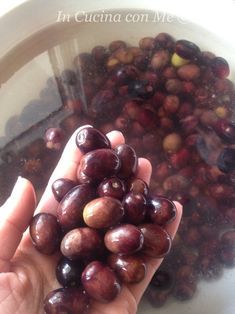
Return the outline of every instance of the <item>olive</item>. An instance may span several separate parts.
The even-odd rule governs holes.
[[[87,128],[83,128],[77,133],[76,138],[76,143],[81,152],[85,154],[91,151],[98,149],[107,148],[111,148],[111,145],[109,139],[102,133],[97,129],[95,128],[89,127],[85,127]]]
[[[116,224],[120,221],[124,214],[124,209],[120,201],[114,198],[105,196],[107,197],[101,197],[93,200],[88,203],[85,207],[83,211],[83,218],[85,222],[89,227],[96,228],[107,228],[112,226]]]
[[[79,172],[81,172],[88,177],[94,182],[103,180],[104,178],[112,176],[116,174],[120,168],[121,165],[120,160],[116,153],[113,150],[109,149],[97,149],[86,154],[82,157],[80,161],[80,165],[78,171],[78,178],[79,176]]]
[[[88,294],[90,296],[94,299],[100,302],[105,303],[112,301],[116,297],[120,291],[120,284],[113,270],[109,267],[99,261],[94,261],[87,265],[82,274],[82,283],[85,290]]]
[[[84,228],[77,228],[70,231],[65,235],[61,242],[61,246],[60,246],[62,254],[66,257],[72,260],[85,257],[85,258],[90,257],[99,253],[102,248],[102,239],[98,232],[96,230],[86,227],[82,227]]]
[[[144,239],[142,232],[136,226],[129,224],[123,224],[118,226],[117,226],[107,231],[104,238],[105,245],[109,251],[113,253],[120,254],[129,254],[127,255],[134,253],[138,251],[142,248]]]
[[[60,313],[67,314],[86,314],[88,310],[89,306],[89,298],[86,293],[86,292],[78,288],[59,288],[61,289],[54,290],[50,292],[49,293],[46,297],[44,301],[44,310],[46,314],[56,314]]]
[[[34,245],[37,250],[44,254],[48,254],[49,255],[55,253],[59,247],[59,245],[61,238],[61,229],[59,224],[55,216],[51,214],[47,213],[40,213],[36,215],[35,215],[32,220],[30,226],[30,234],[32,241]]]
[[[146,272],[146,266],[142,258],[138,256],[134,255],[125,255],[111,254],[108,258],[108,263],[110,267],[114,270],[123,283],[127,283],[128,284],[133,283],[137,283],[144,279]]]
[[[143,224],[139,226],[139,227],[144,237],[144,242],[142,250],[143,253],[150,257],[157,258],[159,258],[165,256],[169,251],[170,250],[172,241],[170,235],[161,227],[155,224]]]
[[[115,150],[121,162],[121,166],[118,172],[118,176],[121,178],[125,179],[135,175],[137,168],[138,163],[138,159],[135,151],[132,147],[126,144],[121,144],[115,148]]]
[[[90,184],[82,184],[77,186],[76,186],[67,193],[63,199],[62,199],[57,208],[57,217],[59,222],[63,229],[72,229],[74,228],[82,225],[83,221],[82,215],[83,209],[87,202],[88,202],[92,199],[94,195],[94,191]]]

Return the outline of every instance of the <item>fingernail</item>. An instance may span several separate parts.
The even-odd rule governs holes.
[[[87,127],[93,128],[93,126],[88,124],[86,125],[84,125],[78,128],[77,131],[79,131],[85,128],[89,128]]]
[[[24,180],[23,177],[19,176],[18,176],[17,180],[14,186],[12,191],[11,196],[13,196],[19,193],[19,191],[22,191],[22,184]]]
[[[109,132],[105,135],[111,135],[112,137],[113,134],[117,135],[118,133],[123,136],[123,133],[121,131],[117,130],[113,130]]]

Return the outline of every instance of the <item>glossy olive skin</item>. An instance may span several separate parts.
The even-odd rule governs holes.
[[[44,310],[46,314],[56,314],[60,313],[67,314],[84,314],[88,313],[89,305],[89,298],[86,293],[86,292],[80,289],[76,288],[59,288],[61,289],[54,290],[50,292],[49,293],[46,297],[44,301]]]
[[[41,253],[50,255],[54,253],[59,249],[59,245],[61,238],[61,230],[60,225],[59,225],[55,216],[51,214],[47,213],[40,213],[36,215],[35,215],[32,220],[30,226],[30,235],[33,243],[36,249]]]
[[[80,151],[85,154],[91,151],[98,149],[107,148],[111,148],[111,145],[109,139],[102,133],[97,129],[92,127],[87,127],[82,129],[77,133],[76,140],[76,144]]]
[[[55,198],[59,203],[63,198],[70,190],[76,186],[76,183],[73,181],[68,179],[62,178],[58,178],[60,179],[55,180],[52,185],[52,191]]]
[[[126,189],[125,185],[123,181],[116,177],[111,177],[113,178],[108,178],[103,180],[99,185],[97,190],[100,197],[101,196],[108,196],[122,200],[123,197],[126,191]]]
[[[115,148],[115,150],[118,156],[121,161],[121,166],[118,172],[118,177],[123,178],[121,179],[126,179],[136,174],[138,163],[138,159],[135,150],[130,146],[126,144],[121,144]]]
[[[194,43],[187,40],[177,40],[175,44],[175,50],[178,55],[183,58],[190,60],[194,58],[195,58],[200,51],[199,47],[195,44]]]
[[[100,302],[105,303],[112,301],[119,293],[121,288],[118,280],[114,272],[111,268],[104,264],[99,261],[94,261],[87,265],[82,274],[82,283],[85,290],[88,294],[90,296],[94,299]]]
[[[142,248],[144,240],[144,238],[142,232],[138,228],[133,225],[129,224],[123,224],[121,225],[113,228],[107,231],[104,238],[104,242],[107,249],[113,253],[118,254],[127,254],[129,255],[134,253],[138,251]]]
[[[125,221],[136,225],[140,223],[144,220],[146,213],[146,205],[147,203],[145,198],[142,194],[129,192],[124,198],[122,203],[125,211]]]
[[[97,149],[86,154],[81,158],[80,165],[78,171],[78,175],[77,175],[79,178],[79,173],[80,171],[85,175],[95,182],[103,180],[104,178],[112,176],[116,174],[120,168],[121,164],[120,160],[116,153],[113,150],[109,149]]]
[[[144,195],[145,196],[147,196],[149,192],[149,189],[147,183],[142,180],[143,179],[137,178],[132,178],[128,183],[128,187],[130,192],[136,193],[140,193]]]
[[[85,207],[83,211],[83,218],[85,222],[89,227],[98,229],[101,228],[107,228],[112,226],[116,224],[121,221],[121,220],[124,215],[124,209],[120,201],[114,198],[105,196],[106,197],[103,197],[97,198],[89,202]]]
[[[137,283],[143,280],[145,276],[146,272],[146,266],[142,258],[138,256],[132,255],[126,255],[110,254],[108,258],[108,264],[116,273],[122,282],[127,284],[136,283]]]
[[[144,242],[142,250],[143,254],[147,255],[147,256],[155,258],[159,258],[165,256],[170,250],[172,242],[170,235],[161,227],[155,224],[140,224],[139,227],[141,231],[144,236]]]
[[[64,256],[72,260],[76,260],[76,259],[85,257],[86,258],[97,255],[102,249],[102,239],[98,232],[96,230],[86,227],[82,228],[77,228],[70,231],[65,235],[61,242],[61,247],[60,245],[61,252]]]
[[[77,174],[77,179],[80,185],[81,184],[90,184],[92,185],[94,180],[93,180],[86,175],[81,171],[78,171]]]
[[[63,199],[62,199],[57,208],[57,217],[59,222],[63,229],[70,230],[76,227],[81,226],[83,221],[82,217],[82,213],[83,209],[87,202],[88,202],[92,199],[94,195],[94,191],[90,184],[82,184],[75,187],[67,193]]]
[[[62,257],[59,261],[56,268],[56,277],[59,283],[64,287],[79,287],[81,284],[81,276],[82,272],[84,269],[84,263],[81,261],[72,261],[64,257]]]
[[[173,202],[168,199],[164,197],[156,196],[155,196],[148,199],[148,211],[151,221],[156,224],[163,226],[168,224],[172,222],[176,217],[176,211],[177,213],[176,207]]]

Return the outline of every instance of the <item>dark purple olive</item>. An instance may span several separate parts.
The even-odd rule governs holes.
[[[220,154],[217,160],[217,165],[220,170],[225,173],[229,173],[235,170],[235,149],[231,148],[224,148],[222,152]]]
[[[174,288],[174,297],[181,301],[183,301],[188,300],[192,298],[196,291],[196,285],[195,283],[185,282],[180,282],[176,284]]]
[[[124,209],[120,201],[114,198],[110,197],[101,197],[93,200],[88,203],[85,207],[83,211],[83,218],[85,222],[89,227],[98,229],[101,228],[107,228],[112,226],[120,222],[124,214]]]
[[[226,246],[230,246],[235,247],[235,230],[231,230],[224,232],[222,235],[220,240],[223,245]]]
[[[111,148],[111,145],[109,139],[101,132],[97,129],[90,127],[85,127],[87,128],[83,128],[77,133],[76,138],[76,144],[80,151],[85,154],[91,151],[98,149],[107,148]]]
[[[46,130],[44,138],[46,143],[46,147],[50,149],[54,149],[57,150],[61,149],[62,145],[63,145],[64,137],[64,132],[59,128],[50,128]]]
[[[136,283],[137,283],[143,280],[145,276],[146,272],[146,266],[142,258],[138,256],[132,255],[125,255],[111,254],[108,258],[108,264],[116,273],[122,282],[127,284]]]
[[[143,224],[139,226],[139,227],[141,231],[144,236],[144,243],[143,245],[142,252],[148,256],[155,258],[159,258],[165,256],[170,250],[172,241],[170,235],[161,227],[155,224]]]
[[[108,122],[117,117],[121,112],[121,102],[120,98],[117,97],[115,92],[113,91],[115,90],[108,88],[110,89],[99,90],[92,99],[90,105],[88,109],[90,117],[97,120],[94,121],[104,122]]]
[[[217,256],[215,255],[208,254],[205,256],[200,256],[197,263],[197,271],[200,277],[201,276],[203,279],[208,280],[215,279],[220,277],[222,273],[222,265]]]
[[[146,295],[148,300],[154,308],[158,308],[163,306],[166,302],[170,295],[171,291],[171,290],[168,289],[164,290],[159,290],[154,287],[149,286],[146,292]]]
[[[125,211],[125,221],[129,223],[134,224],[136,225],[140,223],[144,220],[146,212],[146,200],[143,194],[130,192],[124,198],[122,203]]]
[[[81,170],[81,172],[92,180],[95,181],[99,181],[104,179],[104,178],[112,176],[116,174],[120,168],[121,164],[120,160],[118,156],[113,150],[109,149],[97,149],[86,154],[82,157],[80,162],[80,166],[78,170],[78,174]]]
[[[164,225],[168,224],[173,221],[176,217],[176,207],[173,202],[166,198],[161,196],[153,196],[155,197],[150,197],[148,200],[148,213],[152,222],[159,225]]]
[[[163,290],[171,288],[171,287],[173,283],[173,276],[170,271],[162,270],[158,269],[152,278],[150,284],[151,285],[156,288],[158,289],[162,289]]]
[[[134,178],[130,180],[128,184],[129,188],[129,191],[135,193],[140,193],[144,195],[145,196],[147,196],[149,192],[148,184],[141,179],[137,178]]]
[[[214,74],[219,78],[223,79],[227,77],[229,75],[230,71],[228,62],[223,58],[219,57],[215,57],[211,62],[211,67]]]
[[[80,185],[81,184],[91,184],[91,186],[94,182],[93,181],[95,180],[93,180],[86,175],[81,171],[78,171],[77,174],[77,179]]]
[[[126,144],[121,144],[115,148],[115,150],[121,162],[121,166],[119,170],[117,175],[121,178],[126,179],[134,175],[135,175],[137,169],[138,163],[138,159],[135,150],[130,146]]]
[[[154,94],[154,89],[152,85],[146,80],[132,80],[128,85],[128,93],[133,97],[138,97],[143,99],[147,99],[151,98]]]
[[[118,280],[113,270],[109,267],[102,263],[98,261],[94,261],[87,265],[82,274],[82,283],[84,288],[90,297],[100,302],[105,303],[112,301],[119,293],[121,288]]]
[[[111,177],[113,178],[108,178],[103,180],[98,187],[98,189],[97,190],[100,197],[107,196],[112,197],[117,199],[122,200],[126,190],[125,185],[123,181],[116,177]]]
[[[138,251],[142,248],[144,239],[143,235],[140,230],[136,227],[130,224],[123,224],[121,225],[113,228],[106,232],[104,239],[105,247],[106,245],[107,249],[113,253],[118,254],[125,254],[129,255],[134,253]]]
[[[61,74],[61,77],[62,83],[69,85],[75,85],[77,82],[77,76],[75,72],[69,69],[64,70]]]
[[[66,257],[72,260],[78,259],[81,258],[88,258],[94,255],[97,255],[101,251],[103,247],[102,243],[102,239],[98,232],[96,230],[86,227],[82,228],[77,228],[70,231],[65,235],[61,242],[61,246],[60,246],[62,254]]]
[[[81,284],[81,276],[82,272],[84,269],[84,265],[82,261],[72,261],[64,257],[62,257],[59,261],[56,268],[56,277],[59,283],[64,287],[79,287]]]
[[[30,224],[30,235],[33,243],[36,249],[40,252],[44,254],[48,254],[49,255],[54,253],[59,249],[59,245],[61,238],[61,229],[57,220],[55,216],[51,214],[47,213],[40,213],[36,215],[35,215],[32,220]]]
[[[200,51],[199,47],[195,44],[194,43],[187,40],[177,40],[175,44],[175,51],[177,54],[178,55],[183,58],[186,59],[190,60],[196,57]]]
[[[231,144],[235,144],[235,123],[230,122],[225,119],[219,119],[214,128],[218,136],[222,138],[225,142]]]
[[[131,80],[139,78],[138,77],[138,72],[136,68],[132,65],[125,65],[121,67],[120,67],[117,69],[115,69],[113,74],[112,78],[115,82],[117,84],[123,85],[128,84]]]
[[[44,310],[46,314],[57,314],[61,313],[66,314],[84,314],[88,313],[89,305],[89,299],[87,295],[83,290],[76,288],[59,288],[61,289],[54,290],[50,292],[49,293],[46,297],[44,301]]]
[[[55,198],[59,203],[65,195],[73,188],[77,185],[76,184],[74,181],[68,179],[62,178],[55,180],[52,185],[52,191]]]
[[[72,229],[74,228],[82,225],[83,221],[82,215],[83,209],[87,202],[89,202],[94,196],[94,191],[92,187],[88,184],[82,184],[77,186],[76,186],[66,194],[64,198],[62,199],[57,208],[57,217],[59,222],[63,229]]]
[[[235,265],[235,247],[233,246],[226,246],[222,248],[220,254],[220,259],[223,265],[227,267],[234,267]]]

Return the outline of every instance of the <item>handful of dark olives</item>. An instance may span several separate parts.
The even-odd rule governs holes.
[[[34,217],[30,226],[30,233],[35,248],[43,254],[53,254],[60,251],[61,256],[55,272],[58,282],[64,287],[48,293],[44,303],[44,309],[47,314],[54,313],[87,313],[91,299],[106,303],[111,301],[120,293],[122,283],[138,283],[145,277],[146,267],[144,257],[160,258],[166,255],[171,247],[171,237],[163,227],[176,218],[176,209],[174,203],[164,197],[149,195],[147,183],[136,177],[138,163],[138,159],[134,149],[126,144],[122,144],[112,149],[109,139],[97,129],[90,127],[83,127],[76,136],[76,144],[83,154],[77,172],[77,183],[61,177],[52,184],[52,191],[58,203],[55,216],[45,213],[39,213]]]

